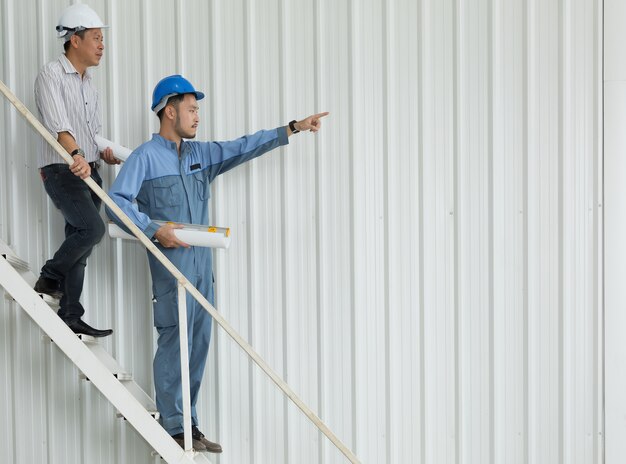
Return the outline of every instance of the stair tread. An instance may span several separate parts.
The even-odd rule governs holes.
[[[118,377],[118,379],[131,380],[133,376],[125,370],[118,362],[118,361],[109,354],[100,343],[85,343],[85,344],[92,352],[112,373]]]
[[[121,380],[121,382],[127,389],[151,414],[158,413],[154,400],[133,380]]]
[[[0,246],[0,255],[5,259],[17,270],[23,272],[30,271],[30,266],[28,262],[18,257],[12,249],[6,244],[2,243]]]
[[[191,459],[195,462],[199,464],[213,464],[213,460],[208,457],[211,456],[215,456],[211,453],[207,452],[195,452],[194,457]],[[155,458],[156,457],[160,457],[162,461],[163,459],[158,452],[153,450],[151,453],[151,457]]]

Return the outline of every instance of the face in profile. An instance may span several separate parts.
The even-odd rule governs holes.
[[[76,34],[71,38],[73,47],[82,63],[87,67],[99,65],[101,59],[103,55],[104,49],[103,34],[100,28],[96,28],[92,29],[87,29],[82,38]]]
[[[189,139],[195,138],[199,121],[199,107],[195,95],[191,94],[185,94],[183,100],[178,105],[176,109],[176,116],[174,128],[178,136],[182,138]]]

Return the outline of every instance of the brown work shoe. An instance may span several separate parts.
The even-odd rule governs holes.
[[[207,449],[205,445],[204,445],[202,441],[195,439],[192,434],[192,446],[194,450],[199,452],[202,451],[207,451]],[[172,437],[184,450],[184,433],[178,433],[180,434],[173,435]]]
[[[205,438],[204,434],[201,433],[196,426],[192,426],[192,435],[194,442],[197,440],[201,441],[207,451],[213,453],[222,453],[222,448],[220,444],[212,442]]]

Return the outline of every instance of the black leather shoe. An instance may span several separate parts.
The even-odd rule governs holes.
[[[204,435],[200,432],[196,426],[192,426],[192,435],[193,439],[199,441],[206,447],[206,451],[213,453],[222,453],[222,448],[220,444],[212,442],[206,439]]]
[[[90,326],[82,320],[78,319],[78,320],[67,322],[69,321],[64,321],[68,326],[74,333],[88,335],[94,337],[105,337],[112,334],[114,330],[110,329],[102,330],[94,328]]]
[[[33,289],[38,293],[46,294],[56,299],[60,299],[63,295],[60,282],[52,279],[43,277],[39,277]]]

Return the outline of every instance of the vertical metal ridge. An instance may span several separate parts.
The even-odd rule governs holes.
[[[564,18],[565,0],[559,0],[558,47],[559,51],[558,62],[558,80],[559,84],[558,99],[559,114],[558,119],[558,164],[559,168],[558,193],[558,235],[560,239],[558,249],[558,292],[559,296],[558,311],[558,355],[559,365],[558,392],[561,396],[558,406],[558,457],[559,463],[564,464],[564,397],[563,393],[564,381],[564,330],[563,326],[564,320],[564,246],[563,242],[564,222],[564,114],[564,65],[565,55]]]
[[[18,54],[15,48],[15,38],[14,24],[8,19],[13,17],[14,5],[14,0],[7,0],[5,4],[5,23],[3,29],[6,33],[2,40],[5,45],[5,65],[4,69],[6,74],[5,83],[8,87],[13,88],[16,80],[16,57]],[[11,198],[11,208],[7,208],[7,243],[15,245],[18,234],[14,229],[15,228],[17,213],[20,209],[16,202],[16,196],[8,194],[6,198]],[[10,133],[15,134],[16,130],[16,117],[15,112],[5,105],[6,112],[5,123]],[[6,172],[11,172],[7,184],[7,188],[8,192],[13,192],[19,190],[14,188],[17,176],[16,176],[14,163],[8,160]],[[11,152],[11,146],[7,137],[7,152]]]
[[[8,359],[9,365],[11,394],[15,395],[15,392],[20,391],[17,387],[16,362],[15,349],[16,341],[15,341],[17,330],[17,313],[20,309],[17,302],[9,302],[9,312],[10,310],[9,320],[11,328],[7,345],[10,351]],[[11,432],[12,448],[14,462],[17,462],[18,452],[18,444],[16,430],[18,430],[17,421],[16,401],[12,401],[10,407],[10,419],[12,434]]]
[[[180,74],[185,75],[184,50],[185,41],[184,32],[182,4],[182,0],[175,0],[175,22],[176,26],[175,39],[175,61],[176,71]]]
[[[454,453],[456,464],[460,463],[462,450],[461,425],[462,415],[461,384],[462,380],[460,358],[461,360],[461,329],[459,319],[459,230],[460,226],[459,219],[460,210],[459,167],[459,144],[461,124],[459,110],[461,73],[460,56],[461,25],[460,14],[460,0],[452,0],[452,14],[453,18],[452,31],[453,35],[452,44],[453,65],[452,76],[453,95],[452,102],[452,132],[453,136],[452,149],[452,179],[453,187],[452,198],[453,204],[452,208],[453,247],[453,287],[454,347],[454,371],[455,409],[454,413],[455,421],[454,427],[456,436]]]
[[[597,426],[596,435],[599,441],[597,445],[599,449],[594,453],[598,463],[606,463],[606,361],[605,344],[606,336],[605,281],[604,276],[606,271],[605,252],[605,206],[604,197],[605,193],[604,170],[604,87],[605,76],[604,59],[604,0],[596,0],[596,16],[594,24],[599,30],[594,33],[597,42],[594,48],[596,52],[596,65],[597,69],[596,78],[600,81],[596,84],[600,90],[597,95],[598,101],[595,107],[597,122],[595,126],[595,145],[599,153],[597,167],[599,172],[594,177],[600,181],[600,186],[596,188],[599,196],[599,202],[598,237],[599,243],[596,249],[599,253],[598,264],[599,275],[596,280],[600,282],[596,288],[597,294],[596,299],[598,310],[599,325],[596,329],[599,339],[596,344],[598,351],[595,356],[598,364],[596,377],[600,382],[600,387],[596,394],[596,422]]]
[[[418,202],[419,254],[420,258],[418,263],[419,273],[419,330],[420,362],[419,372],[420,390],[420,459],[422,464],[426,464],[426,420],[425,416],[426,400],[425,390],[426,384],[425,357],[425,304],[424,291],[425,287],[424,274],[424,224],[425,220],[424,201],[424,116],[423,98],[424,94],[424,64],[423,60],[424,50],[424,28],[425,2],[430,0],[419,0],[420,4],[418,10],[418,43],[416,49],[419,83],[417,96],[418,100],[418,181],[419,197]]]
[[[523,415],[523,443],[524,461],[529,462],[529,437],[528,433],[529,425],[529,299],[529,184],[529,117],[530,113],[529,106],[530,93],[529,89],[530,51],[530,26],[529,7],[531,0],[526,0],[526,8],[524,8],[524,24],[523,31],[525,36],[522,41],[524,58],[523,87],[523,109],[524,113],[523,120],[523,154],[524,158],[523,165],[522,181],[523,191],[522,195],[523,201],[523,226],[523,301],[522,305],[523,317],[523,332],[522,336],[523,342],[522,352],[523,362],[523,385],[522,402],[524,410]]]
[[[598,417],[600,416],[598,407],[599,391],[604,387],[601,379],[598,352],[601,338],[598,331],[602,315],[601,306],[599,302],[599,279],[602,274],[602,256],[599,252],[599,246],[601,242],[599,231],[601,230],[602,204],[603,202],[599,193],[599,179],[601,175],[599,167],[601,160],[598,148],[598,126],[595,122],[600,120],[598,108],[600,104],[597,90],[593,94],[592,106],[593,110],[593,122],[592,141],[594,153],[593,158],[593,210],[593,257],[592,261],[593,269],[593,278],[592,295],[594,312],[593,325],[593,334],[592,338],[593,350],[592,358],[593,362],[593,379],[597,379],[593,384],[592,390],[593,402],[592,412],[593,420],[593,451],[594,461],[597,462],[601,432],[599,428]],[[599,59],[599,37],[598,22],[600,6],[598,1],[594,0],[592,33],[593,37],[593,66],[592,79],[594,89],[602,88],[602,81],[598,79]]]
[[[536,98],[535,93],[537,92],[534,78],[536,65],[535,65],[537,49],[537,34],[536,0],[528,0],[526,9],[527,23],[527,77],[527,98],[526,102],[527,108],[527,138],[530,138],[530,120],[531,114],[535,117],[536,105],[533,99],[531,102],[531,83],[532,85],[532,99]],[[525,373],[526,388],[524,400],[525,405],[524,418],[524,433],[526,437],[524,449],[524,462],[529,462],[531,437],[531,415],[530,411],[531,405],[531,361],[530,322],[531,318],[530,305],[527,309],[526,317],[527,331],[525,335],[525,356],[526,360]],[[528,189],[526,195],[527,207],[527,219],[526,230],[528,245],[530,240],[530,205],[529,198],[531,190]],[[529,285],[530,266],[527,256],[526,261],[526,290],[527,294],[526,298],[529,299],[530,290]],[[527,182],[530,182],[529,167],[530,154],[528,151],[527,156],[527,170],[528,178]],[[533,124],[533,136],[535,136],[536,126]]]
[[[214,76],[217,46],[216,34],[217,26],[215,6],[214,2],[208,2],[209,25],[210,23],[209,32],[209,75]],[[216,117],[216,86],[215,79],[211,79],[207,93],[210,100],[210,106],[207,113],[210,115],[209,128],[209,139],[211,140],[215,138],[216,127],[215,123]],[[214,415],[217,426],[215,431],[217,439],[221,441],[220,430],[222,412],[219,382],[219,375],[212,375],[212,382],[214,393],[214,406],[215,410]],[[215,326],[211,329],[215,336],[212,343],[216,374],[220,372],[220,353],[219,332]],[[210,202],[211,206],[211,217],[218,219],[219,206],[218,201],[214,200]],[[214,269],[217,270],[221,265],[222,258],[215,254],[214,257]],[[219,294],[219,287],[223,287],[218,278],[217,283],[218,288],[214,288],[216,301]],[[216,186],[215,183],[211,188],[211,195],[215,194]]]
[[[108,57],[107,76],[106,82],[108,101],[104,111],[109,129],[108,137],[112,140],[119,140],[120,125],[119,119],[112,115],[117,114],[119,91],[118,63],[119,55],[107,53],[111,49],[115,50],[117,46],[116,35],[109,33],[105,42],[105,53]],[[108,244],[109,266],[116,271],[109,281],[114,292],[110,300],[112,325],[116,333],[122,334],[126,331],[120,326],[123,318],[123,282],[124,268],[120,249],[122,240],[115,240]],[[121,462],[127,447],[122,427],[117,426],[112,434],[115,445],[114,456],[117,462]],[[118,359],[127,359],[128,354],[125,348],[125,336],[120,336],[111,342],[112,349]],[[116,9],[116,2],[112,0],[105,0],[105,24],[112,24]],[[113,167],[103,178],[105,185],[108,179],[110,185],[119,171],[118,167]],[[112,169],[115,174],[110,174]]]
[[[390,208],[389,191],[389,159],[390,155],[389,120],[392,116],[390,97],[391,92],[390,83],[390,78],[392,58],[392,40],[391,36],[393,0],[383,0],[382,15],[381,21],[382,25],[383,49],[382,95],[383,115],[382,129],[383,163],[382,183],[383,187],[383,230],[384,254],[383,258],[384,278],[383,298],[384,304],[384,330],[385,388],[385,454],[387,462],[391,462],[391,399],[390,380],[391,376],[390,339],[390,311],[389,278],[391,246],[389,235]]]
[[[490,44],[488,54],[488,122],[488,236],[488,290],[489,320],[489,384],[490,392],[489,396],[490,418],[490,464],[495,464],[496,439],[495,434],[495,358],[494,354],[495,344],[495,327],[494,318],[495,304],[494,261],[495,257],[494,248],[494,134],[494,85],[493,87],[495,69],[494,62],[494,49],[493,45],[495,33],[494,14],[494,4],[490,1],[488,12],[488,43]]]
[[[37,56],[37,61],[40,66],[45,65],[45,59],[43,55],[43,50],[45,50],[45,42],[44,35],[41,33],[44,29],[44,9],[42,0],[36,0],[37,8],[38,13],[36,19],[36,31],[37,41],[39,46],[36,52]]]
[[[9,19],[11,11],[12,13],[11,0],[0,2],[0,8],[2,11],[2,27],[0,30],[0,36],[3,45],[2,54],[2,79],[7,86],[11,87],[12,83],[11,74],[15,68],[11,58],[15,58],[16,54],[11,52],[11,44],[15,35],[10,32],[13,28]],[[3,235],[6,239],[6,243],[13,243],[13,237],[12,228],[10,220],[11,214],[8,204],[3,202],[0,212],[0,232],[4,231]],[[11,129],[11,123],[13,115],[9,105],[3,104],[2,110],[4,115],[3,121],[6,129]],[[11,179],[6,179],[6,182],[2,183],[2,199],[10,198],[9,192],[10,192]],[[1,145],[3,149],[3,153],[10,153],[9,146],[9,137],[2,137]],[[9,172],[10,160],[9,156],[2,156],[2,162],[3,172]]]
[[[140,37],[141,49],[147,51],[141,54],[141,66],[140,70],[144,89],[144,94],[147,95],[153,93],[148,91],[150,83],[153,82],[149,70],[149,64],[151,61],[150,47],[147,45],[152,42],[150,29],[147,17],[149,9],[148,0],[141,0],[140,13],[141,18],[140,23]],[[149,117],[146,112],[141,111],[142,125],[144,129],[144,139],[150,134],[150,126]]]
[[[245,163],[245,214],[248,219],[248,233],[246,239],[246,248],[247,252],[246,261],[246,271],[248,279],[248,288],[246,305],[247,319],[247,332],[249,343],[254,346],[255,341],[253,326],[254,318],[253,305],[255,276],[253,272],[253,259],[254,241],[252,237],[255,219],[252,206],[251,180],[253,167],[252,163]],[[244,74],[245,78],[244,93],[244,104],[246,116],[245,121],[245,132],[250,133],[251,121],[251,70],[252,66],[251,59],[252,16],[251,9],[251,0],[243,0],[244,18]],[[249,398],[250,408],[249,437],[250,437],[249,458],[251,464],[256,463],[255,456],[255,397],[254,364],[252,360],[248,359]]]
[[[283,377],[285,382],[289,382],[289,359],[287,347],[289,346],[287,334],[289,329],[287,325],[287,257],[286,242],[284,234],[287,229],[286,213],[287,209],[286,194],[286,165],[285,156],[281,156],[279,160],[280,168],[280,193],[281,213],[280,218],[282,235],[281,248],[281,277],[282,281],[281,292],[281,316],[283,321],[282,336],[282,357]],[[278,32],[279,50],[278,54],[279,66],[279,116],[281,121],[285,121],[286,107],[285,87],[287,54],[285,50],[287,42],[286,21],[286,5],[285,0],[279,0],[278,7]],[[288,409],[289,399],[286,395],[282,395],[283,419],[284,423],[283,432],[283,449],[285,461],[289,461],[289,418]]]
[[[209,73],[213,77],[215,68],[217,42],[217,25],[215,7],[214,2],[209,2],[208,7],[209,18],[208,18],[210,26],[209,31],[210,42],[208,47],[209,53],[208,59]],[[220,424],[222,423],[222,408],[219,384],[219,375],[212,375],[211,382],[214,388],[213,401],[216,438],[220,441],[222,437]],[[209,134],[209,140],[215,139],[215,97],[216,93],[215,86],[215,79],[211,79],[207,91],[207,95],[211,103],[207,111],[209,115],[209,122],[208,126]],[[220,372],[221,368],[220,358],[220,339],[218,327],[212,327],[213,336],[213,359],[215,363],[215,372]],[[212,217],[216,219],[219,213],[219,203],[216,201],[212,201]],[[221,265],[222,258],[217,255],[212,263],[216,272]],[[224,286],[217,278],[217,288],[214,289],[216,301],[220,293],[219,288]],[[211,185],[211,195],[213,196],[216,192],[217,184]]]
[[[216,7],[214,2],[208,2],[210,28],[209,35],[210,39],[209,42],[209,75],[215,76],[217,50],[218,36],[217,34],[218,26]],[[210,139],[215,139],[216,127],[216,104],[217,88],[216,79],[210,79],[208,94],[211,104],[209,110],[210,118],[209,125]],[[214,204],[217,202],[212,202],[214,209],[218,207]]]
[[[352,427],[352,448],[358,455],[357,427],[356,382],[356,305],[355,301],[356,293],[356,284],[354,275],[356,251],[354,240],[350,249],[350,263],[352,270],[350,274],[350,319],[351,325],[350,336],[351,354],[350,352],[351,366],[351,387],[352,395],[351,399]],[[348,8],[350,20],[348,26],[348,47],[350,54],[350,60],[348,70],[349,82],[353,82],[356,68],[354,48],[355,46],[355,36],[354,15],[356,0],[349,0]],[[354,153],[355,141],[355,134],[354,117],[356,113],[355,102],[355,91],[354,86],[351,86],[349,96],[350,114],[348,132],[349,136],[349,163],[354,173],[355,161]],[[355,189],[352,175],[349,179],[350,205],[350,236],[354,238],[355,228]]]
[[[325,408],[323,391],[324,379],[323,333],[324,313],[321,306],[322,300],[322,277],[321,266],[322,246],[321,241],[323,225],[321,219],[322,191],[321,178],[322,174],[320,141],[316,136],[314,141],[315,161],[315,206],[316,228],[315,247],[316,251],[315,262],[316,285],[315,292],[317,301],[316,312],[317,331],[316,335],[317,379],[317,388],[318,414],[321,419],[325,421]],[[313,4],[314,38],[314,102],[315,112],[327,110],[321,107],[323,91],[322,86],[322,47],[320,43],[324,38],[321,29],[321,0],[315,0]],[[319,429],[317,433],[318,447],[318,463],[323,464],[324,435]]]
[[[106,113],[110,132],[109,137],[113,140],[119,139],[120,125],[119,118],[112,116],[118,113],[119,87],[119,72],[117,72],[119,65],[119,55],[108,53],[107,80],[107,87],[109,100]],[[115,16],[117,2],[114,0],[106,0],[105,3],[107,5],[105,9],[108,19],[108,23],[112,23]],[[116,49],[118,42],[115,34],[108,34],[107,42],[111,45],[106,48]]]
[[[54,445],[53,432],[54,428],[53,401],[50,401],[51,395],[51,390],[53,384],[51,380],[53,369],[50,368],[50,363],[46,362],[42,368],[44,372],[43,376],[47,384],[45,388],[42,388],[44,407],[42,411],[46,428],[43,434],[45,437],[45,446],[48,456],[53,455]],[[43,50],[45,50],[45,41],[43,32],[44,28],[44,8],[42,0],[36,0],[37,7],[36,32],[38,46],[37,51],[37,62],[40,67],[45,63],[45,59],[43,55]],[[38,228],[37,238],[43,243],[45,242],[44,237],[44,227]],[[51,350],[47,351],[46,361],[49,361]],[[22,308],[16,307],[19,312]],[[35,274],[38,271],[34,270]]]

